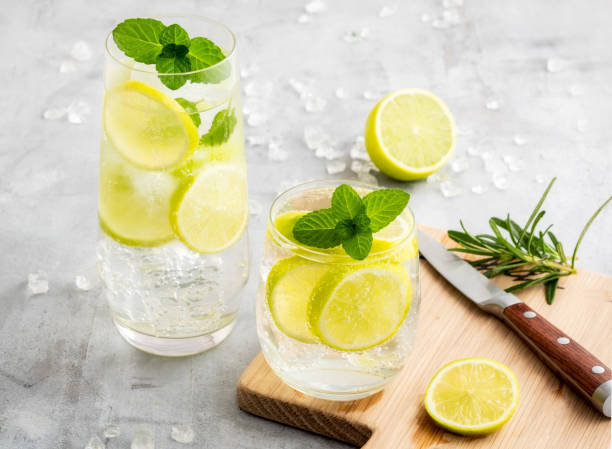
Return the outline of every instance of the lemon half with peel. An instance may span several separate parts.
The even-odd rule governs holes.
[[[129,80],[106,92],[104,100],[103,119],[105,133],[119,153],[132,164],[138,167],[150,170],[157,170],[173,167],[190,156],[198,145],[198,131],[189,115],[180,104],[164,93],[155,89],[140,81]]]
[[[410,308],[412,291],[409,271],[400,263],[382,263],[359,266],[344,267],[331,270],[321,278],[313,292],[309,308],[309,324],[314,334],[326,345],[344,351],[360,351],[383,343],[391,338],[397,331],[404,320]]]
[[[424,404],[428,413],[434,421],[446,429],[459,434],[470,435],[486,434],[499,430],[511,417],[516,409],[519,399],[519,388],[517,379],[513,372],[505,365],[496,361],[484,358],[464,358],[445,364],[432,378],[426,390]]]
[[[399,180],[414,180],[424,178],[438,169],[448,161],[455,147],[456,131],[454,119],[448,107],[435,95],[423,89],[400,89],[386,96],[374,107],[367,119],[365,131],[365,143],[372,162],[386,175]]]

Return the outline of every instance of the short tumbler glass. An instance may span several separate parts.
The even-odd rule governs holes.
[[[375,234],[372,249],[367,258],[361,261],[350,258],[341,247],[324,250],[303,245],[294,240],[292,231],[294,223],[307,212],[330,207],[332,192],[342,182],[350,185],[362,196],[378,188],[355,181],[311,181],[289,189],[276,198],[271,207],[264,245],[256,310],[258,335],[264,356],[272,369],[286,384],[305,394],[330,400],[352,400],[368,396],[382,389],[402,368],[412,348],[420,301],[419,268],[414,215],[408,207],[392,223]]]

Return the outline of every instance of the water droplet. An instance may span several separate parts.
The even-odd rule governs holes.
[[[526,144],[526,142],[527,142],[525,138],[519,135],[515,135],[513,138],[513,140],[514,144],[518,146],[522,146]]]
[[[495,187],[500,190],[505,190],[508,186],[508,180],[504,173],[494,173],[492,177],[492,181]]]
[[[468,169],[469,165],[468,160],[464,157],[458,157],[452,161],[450,165],[451,165],[451,170],[456,173],[460,173]]]
[[[284,161],[288,159],[289,155],[288,151],[282,148],[281,140],[276,138],[272,138],[268,144],[268,156],[269,160],[274,161],[280,162]]]
[[[379,17],[384,18],[389,17],[395,14],[398,8],[385,5],[380,9],[379,13]]]
[[[326,165],[326,170],[329,175],[332,175],[337,174],[343,172],[346,168],[346,162],[345,162],[341,160],[332,160],[334,161],[329,161]]]
[[[535,181],[540,184],[544,183],[546,181],[546,177],[545,176],[541,174],[537,174],[535,177]]]
[[[30,273],[28,276],[28,288],[32,296],[33,295],[37,295],[44,294],[48,292],[49,288],[48,275],[44,272],[40,270],[34,273]]]
[[[312,17],[310,15],[306,14],[300,14],[302,15],[298,16],[297,22],[300,23],[304,24],[305,23],[309,23],[312,21]]]
[[[190,425],[186,424],[184,425],[180,425],[172,426],[171,433],[171,438],[176,441],[180,443],[187,444],[193,442],[195,437],[195,433],[193,429]]]
[[[347,94],[346,90],[342,87],[338,87],[335,91],[335,96],[340,99],[342,99],[346,98]]]
[[[576,124],[576,128],[579,132],[583,133],[587,131],[588,127],[588,121],[584,119],[579,119]]]
[[[367,90],[363,92],[363,98],[367,100],[376,100],[380,98],[381,96],[380,92],[375,91],[371,90]]]
[[[440,190],[442,194],[445,198],[450,198],[458,196],[461,192],[461,189],[451,180],[447,180],[440,182]]]
[[[565,60],[561,58],[549,58],[546,62],[546,70],[551,73],[559,72],[560,71],[565,70],[568,66],[568,61]]]
[[[250,113],[247,119],[247,124],[252,127],[257,127],[262,125],[266,123],[268,119],[268,117],[265,113],[261,112],[254,112]]]
[[[68,106],[67,113],[67,117],[69,122],[73,124],[81,124],[85,122],[88,116],[91,112],[91,108],[87,102],[79,100],[75,100]]]
[[[247,139],[247,144],[254,147],[257,146],[263,146],[266,142],[266,138],[262,136],[248,136]]]
[[[479,156],[481,153],[481,149],[475,146],[469,146],[467,149],[467,153],[471,156]]]
[[[500,102],[496,99],[490,99],[486,102],[485,107],[489,110],[498,110],[500,107]]]
[[[90,280],[86,277],[81,275],[77,275],[75,278],[75,284],[77,288],[77,289],[81,290],[86,291],[90,290],[92,288],[92,284]]]
[[[305,98],[304,107],[307,112],[320,112],[324,110],[326,106],[327,101],[321,97],[310,94]]]
[[[471,192],[478,195],[482,194],[487,191],[487,187],[486,186],[481,184],[478,184],[471,187]]]
[[[77,67],[73,61],[64,61],[60,64],[59,68],[59,72],[64,74],[69,73],[73,73],[77,71]]]
[[[327,6],[326,3],[321,0],[313,0],[311,1],[305,5],[305,11],[310,14],[319,14],[327,10]]]
[[[105,449],[106,447],[104,443],[102,442],[98,436],[93,436],[89,441],[85,447],[85,449]]]
[[[49,120],[56,120],[61,118],[66,115],[68,109],[64,108],[48,108],[50,109],[46,109],[43,113],[43,118]]]
[[[90,46],[84,41],[78,41],[74,43],[74,44],[71,50],[71,56],[76,60],[81,62],[90,60],[92,56],[92,52]]]
[[[256,216],[260,215],[263,211],[263,205],[258,201],[254,199],[249,199],[248,203],[249,205],[249,213],[252,215]]]
[[[119,426],[115,425],[109,425],[104,431],[103,435],[105,439],[106,438],[111,439],[120,436],[120,430]]]
[[[426,13],[423,13],[420,18],[420,19],[422,23],[426,23],[430,22],[432,18],[430,14]]]

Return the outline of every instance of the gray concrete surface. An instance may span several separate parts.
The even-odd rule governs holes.
[[[558,235],[571,246],[589,215],[612,191],[612,126],[612,57],[610,53],[612,4],[608,1],[530,1],[498,2],[466,0],[464,6],[445,8],[437,1],[327,1],[327,10],[311,17],[310,23],[298,23],[305,1],[144,1],[122,2],[115,0],[93,2],[25,0],[5,3],[0,20],[0,217],[0,448],[81,448],[110,423],[121,426],[122,436],[108,442],[108,448],[127,448],[135,429],[143,425],[155,431],[158,449],[183,447],[169,439],[172,424],[192,423],[197,434],[194,448],[341,448],[342,444],[250,416],[238,410],[233,393],[240,374],[258,350],[254,318],[254,296],[266,214],[252,215],[249,230],[252,252],[252,270],[235,331],[220,347],[194,358],[168,360],[143,354],[125,344],[114,329],[98,285],[87,293],[74,288],[74,275],[95,276],[96,200],[104,37],[120,20],[169,10],[210,16],[230,25],[239,35],[242,66],[260,69],[241,81],[254,87],[273,81],[273,91],[261,101],[244,99],[270,116],[265,124],[247,128],[247,136],[281,137],[290,157],[284,162],[269,161],[263,148],[246,147],[251,198],[266,208],[283,185],[326,176],[325,163],[304,146],[302,134],[305,125],[321,125],[347,153],[351,141],[362,132],[365,117],[375,102],[363,97],[364,90],[380,93],[403,87],[426,87],[441,96],[455,114],[460,132],[455,160],[467,159],[470,168],[458,174],[447,168],[442,173],[464,191],[453,199],[442,196],[439,181],[400,184],[412,194],[411,204],[420,222],[445,228],[454,227],[462,217],[470,227],[484,230],[487,217],[511,212],[523,221],[544,186],[535,179],[560,178],[545,207]],[[612,274],[612,211],[608,210],[593,226],[580,251],[580,267]],[[47,108],[65,107],[74,100],[83,100],[92,108],[83,125],[41,118]],[[311,89],[328,102],[323,112],[307,112],[289,83],[290,78],[311,82]],[[494,187],[480,157],[467,155],[469,146],[491,153],[490,169],[507,171],[508,188],[503,191]],[[30,297],[26,290],[27,274],[40,269],[49,273],[49,293]],[[70,50],[78,39],[91,45],[92,59],[81,63],[70,58]],[[510,172],[502,161],[503,155],[519,159],[524,169]],[[346,42],[343,35],[367,28],[365,40]],[[435,19],[446,9],[447,18],[460,20],[447,28]],[[375,175],[381,185],[400,186],[379,173]],[[378,17],[385,5],[398,9],[389,17]],[[480,183],[489,189],[479,196],[469,190]],[[343,87],[348,97],[338,100],[334,90]],[[337,177],[355,178],[349,168]],[[487,109],[489,101],[498,101],[499,109]]]

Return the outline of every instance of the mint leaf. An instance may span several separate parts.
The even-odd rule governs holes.
[[[335,229],[338,222],[337,218],[334,214],[331,209],[323,209],[311,212],[298,219],[293,229],[293,234],[296,240],[303,244],[320,248],[329,248],[337,246],[341,243],[341,239]]]
[[[160,42],[160,37],[165,28],[162,22],[154,19],[136,18],[138,19],[128,19],[116,26],[112,33],[115,42],[118,48],[128,56],[139,62],[147,64],[154,64],[158,55],[161,53],[163,46]]]
[[[332,196],[331,205],[334,213],[340,220],[348,219],[352,219],[362,211],[364,207],[363,203],[358,193],[353,188],[346,184],[342,184],[336,188]]]
[[[173,51],[177,48],[182,51],[179,47],[170,49],[175,44],[169,44],[163,48],[164,53],[160,54],[157,58],[156,63],[156,68],[160,81],[167,87],[172,90],[176,90],[185,84],[189,76],[181,73],[189,72],[191,68],[189,60],[185,55],[185,53],[181,54]]]
[[[347,220],[343,220],[337,223],[335,230],[339,237],[342,241],[347,239],[351,237],[356,233],[356,229],[353,220]]]
[[[356,216],[354,220],[353,220],[356,231],[359,232],[370,230],[370,226],[371,222],[368,216],[364,213],[360,213],[360,214]]]
[[[189,115],[196,127],[199,127],[201,123],[201,118],[197,109],[196,104],[184,98],[179,97],[175,99],[185,110]]]
[[[347,254],[354,259],[359,260],[365,259],[371,250],[373,238],[371,230],[357,231],[353,236],[343,241],[342,245]]]
[[[191,38],[188,57],[189,57],[191,65],[193,71],[201,70],[212,66],[224,60],[225,56],[223,52],[218,46],[208,39],[201,37]],[[223,80],[229,76],[231,68],[229,64],[223,64],[213,69],[192,74],[190,78],[192,82],[211,83],[217,83]]]
[[[383,189],[368,193],[363,199],[366,214],[370,220],[370,228],[372,232],[376,232],[388,225],[402,212],[408,203],[411,195],[399,189]]]
[[[229,139],[237,122],[234,110],[227,109],[221,110],[215,116],[208,132],[201,137],[200,144],[211,146],[221,145]]]
[[[165,46],[171,44],[177,45],[181,45],[189,48],[191,42],[187,32],[181,27],[177,24],[172,24],[164,29],[161,34],[159,41],[162,46]]]

